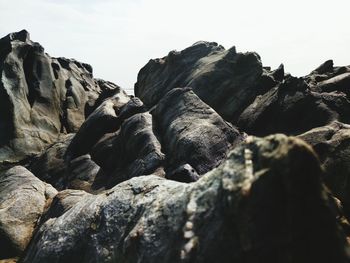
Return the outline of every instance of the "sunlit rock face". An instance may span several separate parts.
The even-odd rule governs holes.
[[[129,96],[118,86],[110,82],[93,78],[91,66],[71,59],[50,57],[39,44],[31,41],[28,32],[22,31],[3,37],[0,43],[0,258],[15,262],[243,262],[251,263],[266,262],[349,262],[350,215],[349,174],[350,150],[349,145],[349,81],[350,67],[335,67],[330,59],[305,77],[294,77],[285,72],[283,64],[274,70],[262,65],[259,55],[253,52],[239,53],[235,47],[227,49],[213,42],[199,42],[179,52],[173,51],[163,58],[150,60],[139,72],[134,96]]]
[[[0,162],[13,163],[40,152],[49,145],[56,141],[62,133],[76,132],[87,117],[97,105],[99,97],[115,92],[120,92],[120,88],[114,84],[92,78],[92,66],[71,59],[59,58],[53,58],[44,52],[44,48],[38,43],[31,41],[28,32],[24,30],[19,32],[10,34],[0,40],[0,131]]]

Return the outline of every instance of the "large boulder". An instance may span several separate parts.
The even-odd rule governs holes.
[[[133,177],[155,173],[163,177],[166,172],[166,177],[175,180],[188,182],[197,180],[200,176],[218,165],[225,158],[228,151],[242,140],[243,136],[230,124],[224,121],[221,116],[205,103],[189,88],[170,90],[149,112],[143,112],[145,108],[140,100],[135,98],[118,107],[111,102],[109,107],[107,103],[112,99],[106,100],[98,109],[93,112],[82,126],[70,144],[66,153],[68,162],[72,158],[85,154],[90,153],[93,159],[103,170],[101,178],[96,177],[97,181],[94,186],[98,188],[105,187],[109,188],[123,181]],[[113,105],[118,111],[113,110]]]
[[[41,180],[50,184],[56,188],[56,189],[61,190],[65,188],[67,183],[66,176],[67,178],[68,166],[65,160],[65,156],[67,148],[75,134],[69,134],[61,137],[55,143],[51,145],[41,154],[32,159],[28,165],[28,169],[37,177]]]
[[[82,125],[74,137],[72,141],[69,145],[65,157],[68,163],[72,159],[88,153],[91,149],[105,134],[110,132],[117,131],[120,127],[122,120],[119,116],[120,109],[129,101],[129,97],[122,94],[117,94],[109,98],[104,101],[99,107],[94,110]]]
[[[162,149],[166,156],[166,170],[171,171],[183,165],[189,164],[193,169],[195,173],[203,174],[218,166],[222,160],[226,157],[228,150],[238,144],[242,139],[241,133],[230,124],[224,121],[221,116],[205,103],[189,88],[178,88],[170,91],[163,97],[151,112],[154,118],[154,126],[162,144]],[[176,174],[169,179],[176,179]]]
[[[44,52],[44,48],[39,44],[30,40],[28,32],[24,30],[19,32],[10,34],[0,40],[0,131],[0,164],[14,163],[41,152],[45,147],[55,142],[61,133],[76,132],[84,121],[86,116],[97,106],[95,101],[99,103],[105,95],[115,92],[125,93],[117,86],[103,81],[93,79],[91,66],[74,60],[62,58],[53,58]]]
[[[347,123],[350,123],[350,102],[346,94],[339,92],[319,92],[314,90],[301,78],[287,76],[282,83],[262,95],[255,98],[254,102],[247,107],[239,117],[237,124],[241,129],[249,134],[260,136],[264,136],[273,133],[283,133],[291,135],[296,135],[307,131],[313,128],[326,125],[336,120]]]
[[[243,110],[247,106],[253,101],[256,96],[263,93],[277,83],[272,76],[268,76],[264,71],[258,54],[254,53],[237,53],[235,47],[226,50],[221,46],[216,43],[210,42],[199,42],[179,52],[173,51],[168,54],[168,56],[158,59],[152,59],[140,70],[135,88],[135,94],[149,107],[155,105],[166,93],[175,88],[191,87],[194,93],[198,95],[201,99],[215,110],[226,120],[235,121]]]
[[[322,170],[314,151],[301,140],[280,135],[260,139],[248,137],[247,143],[236,148],[219,167],[208,173],[195,183],[189,184],[177,182],[154,176],[135,177],[95,196],[86,195],[79,197],[77,202],[48,220],[40,226],[21,261],[34,263],[43,262],[226,262],[349,262],[346,239],[338,224],[325,188],[321,181]]]
[[[4,172],[0,173],[0,253],[0,259],[16,256],[23,252],[30,241],[34,230],[40,218],[49,205],[52,199],[56,194],[57,192],[51,185],[44,183],[35,177],[35,176],[22,166],[16,166]]]
[[[335,196],[341,200],[346,216],[350,219],[350,125],[344,124],[339,122],[335,122],[325,126],[315,128],[300,135],[298,137],[304,140],[313,146],[319,157],[325,172],[325,176],[324,178],[325,182]]]

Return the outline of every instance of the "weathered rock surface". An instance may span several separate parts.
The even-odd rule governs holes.
[[[104,97],[108,94],[115,93],[123,93],[117,85],[92,78],[92,66],[76,61],[63,58],[53,58],[44,52],[44,48],[39,44],[30,40],[28,32],[24,30],[19,32],[10,34],[0,40],[0,131],[0,160],[2,164],[17,162],[40,152],[50,144],[54,143],[61,133],[76,132],[84,121],[86,116],[97,106],[99,96]]]
[[[86,198],[91,195],[84,191],[78,190],[67,189],[60,192],[56,195],[52,201],[51,205],[47,212],[42,217],[41,221],[44,222],[51,218],[56,218],[64,214],[79,202],[85,198]]]
[[[112,103],[112,99],[107,100],[91,114],[71,142],[66,152],[68,162],[72,159],[84,154],[90,153],[94,161],[101,167],[102,177],[98,179],[94,187],[111,187],[123,181],[133,177],[155,173],[162,177],[168,174],[168,178],[187,182],[197,180],[199,176],[217,166],[225,157],[230,148],[239,143],[243,136],[230,124],[226,122],[211,108],[189,89],[175,89],[171,91],[149,112],[144,112],[145,108],[141,102],[135,98],[118,106]],[[185,173],[179,168],[185,165],[191,173]],[[107,103],[111,103],[107,111]],[[114,111],[113,107],[119,110]]]
[[[330,205],[330,201],[321,182],[322,171],[317,158],[312,149],[300,140],[279,135],[260,139],[248,139],[248,143],[236,148],[222,165],[207,174],[195,183],[191,184],[177,182],[154,176],[147,176],[132,178],[97,196],[84,196],[66,212],[51,218],[40,227],[21,262],[190,262],[348,262],[345,237],[338,226]]]
[[[231,121],[236,120],[239,115],[254,99],[259,94],[263,93],[277,82],[272,77],[265,74],[259,56],[255,53],[237,53],[235,47],[226,50],[221,46],[216,43],[203,42],[199,42],[180,52],[172,51],[166,57],[152,60],[139,72],[137,82],[135,85],[135,95],[141,99],[148,106],[153,106],[169,91],[175,88],[191,87],[196,94],[206,103],[214,109],[224,118]]]
[[[20,166],[15,166],[7,171],[0,173],[0,259],[13,257],[24,251],[24,250],[31,239],[33,232],[41,216],[46,209],[57,192],[52,186],[42,182],[26,169]]]
[[[99,141],[104,134],[119,130],[122,121],[118,117],[117,112],[119,112],[121,107],[125,105],[129,101],[129,97],[123,94],[118,94],[106,100],[87,118],[87,119],[80,128],[76,135],[74,137],[67,150],[66,159],[68,161],[81,155],[86,154],[90,151],[93,146]]]
[[[313,129],[299,136],[301,138],[313,146],[319,157],[323,167],[325,170],[325,181],[336,197],[340,199],[344,207],[346,215],[350,218],[350,186],[349,182],[350,168],[350,125],[337,122],[335,122],[329,125]]]
[[[165,95],[151,112],[155,120],[155,126],[163,146],[162,150],[166,153],[167,169],[172,170],[182,165],[188,164],[199,174],[204,174],[218,165],[226,156],[227,151],[231,146],[240,142],[242,137],[238,131],[231,125],[227,123],[211,108],[206,104],[189,88],[180,88],[172,90]]]
[[[297,78],[285,73],[283,63],[275,71],[263,65],[257,53],[238,53],[234,47],[227,50],[215,43],[199,42],[180,52],[172,51],[164,58],[152,60],[140,71],[135,88],[136,97],[130,96],[113,83],[93,78],[91,66],[71,59],[50,57],[39,44],[31,41],[26,30],[0,38],[0,259],[23,262],[288,262],[350,262],[350,190],[348,180],[350,169],[349,127],[350,119],[349,82],[350,67],[335,67],[330,59],[306,76]],[[313,149],[298,138],[276,135],[260,139],[248,135],[266,136],[272,133],[296,135],[311,145]]]
[[[64,159],[65,154],[68,146],[72,139],[75,134],[69,134],[65,136],[61,136],[56,143],[53,144],[49,147],[40,155],[35,158],[31,162],[28,166],[28,168],[35,176],[44,181],[54,186],[55,188],[60,190],[65,188],[66,182],[66,178],[68,167]]]
[[[296,135],[304,132],[316,127],[322,126],[330,123],[336,120],[347,123],[350,123],[350,102],[346,94],[339,92],[321,92],[313,91],[302,78],[287,77],[281,84],[262,95],[257,97],[254,102],[245,109],[239,118],[237,125],[243,130],[249,134],[264,136],[273,133],[282,133]]]
[[[234,47],[228,50],[214,43],[200,42],[180,52],[171,51],[167,56],[160,59],[151,60],[139,73],[137,82],[135,86],[135,94],[142,99],[147,106],[154,106],[170,89],[191,87],[198,96],[221,115],[225,119],[230,121],[249,134],[264,136],[273,133],[299,134],[313,128],[328,124],[336,120],[346,123],[350,122],[350,110],[349,93],[350,67],[334,67],[331,60],[326,62],[310,74],[302,78],[296,78],[284,73],[283,65],[273,71],[266,67],[263,68],[259,56],[255,53],[237,53]]]

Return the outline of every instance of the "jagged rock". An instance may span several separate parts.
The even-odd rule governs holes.
[[[154,105],[169,91],[175,88],[191,87],[195,93],[206,103],[219,113],[225,119],[235,122],[241,112],[253,101],[256,96],[265,92],[277,83],[265,74],[264,74],[260,58],[256,53],[237,53],[235,47],[226,50],[221,46],[216,43],[203,42],[199,42],[180,52],[172,51],[164,58],[152,60],[142,68],[138,75],[137,83],[135,85],[135,95],[138,97],[149,107]]]
[[[88,153],[91,149],[101,138],[104,134],[116,131],[120,128],[122,121],[118,116],[121,107],[122,107],[129,101],[129,97],[122,94],[118,94],[106,100],[87,118],[69,145],[66,154],[66,158],[67,162],[75,158]]]
[[[79,190],[75,190],[67,189],[69,190],[64,190],[58,193],[57,194],[53,199],[50,207],[47,212],[43,215],[41,220],[43,223],[51,218],[56,218],[64,214],[79,202],[85,198],[91,196],[90,194],[84,191]]]
[[[298,134],[319,126],[328,124],[335,120],[349,123],[350,109],[348,97],[349,93],[350,67],[334,67],[331,60],[327,61],[310,74],[302,78],[296,78],[284,73],[283,63],[275,70],[271,71],[269,67],[262,67],[259,56],[254,53],[237,53],[234,47],[228,50],[214,43],[200,42],[180,52],[170,52],[168,56],[160,59],[152,60],[139,72],[138,80],[135,86],[135,94],[141,98],[148,107],[154,106],[170,90],[177,88],[191,87],[198,96],[221,115],[224,119],[228,120],[249,134],[264,136],[278,132],[290,134]]]
[[[16,166],[0,174],[0,255],[0,259],[17,256],[24,251],[31,238],[38,221],[45,210],[49,205],[52,199],[56,195],[57,191],[52,186],[42,182],[26,169],[20,166]]]
[[[314,70],[312,73],[321,74],[323,74],[333,72],[334,66],[333,60],[327,60]]]
[[[237,125],[247,133],[259,136],[263,136],[274,133],[283,133],[291,135],[296,135],[307,131],[313,128],[325,125],[337,120],[348,123],[350,122],[350,102],[345,94],[336,92],[328,93],[320,93],[312,91],[307,84],[302,78],[297,78],[289,76],[282,83],[261,96],[258,96],[252,104],[244,110],[239,119]]]
[[[313,129],[299,136],[301,138],[313,146],[319,157],[323,167],[325,170],[325,182],[335,196],[340,199],[344,207],[345,214],[350,218],[350,186],[349,182],[350,170],[350,125],[337,122],[335,122],[329,125]]]
[[[21,261],[34,263],[45,262],[216,262],[348,262],[346,241],[337,222],[325,189],[321,182],[322,171],[317,158],[312,149],[300,140],[278,135],[268,137],[264,139],[248,138],[247,143],[236,148],[222,165],[205,175],[197,182],[190,184],[181,183],[154,176],[145,176],[133,178],[116,186],[110,190],[95,196],[84,196],[66,212],[46,221],[37,232]]]
[[[202,174],[217,166],[225,157],[228,150],[241,141],[242,136],[233,126],[225,122],[218,114],[195,95],[191,90],[187,89],[175,89],[171,91],[151,110],[151,114],[147,112],[137,113],[145,110],[142,103],[135,97],[119,109],[119,116],[115,115],[115,119],[105,119],[111,125],[120,126],[120,130],[113,134],[108,133],[113,129],[106,129],[107,125],[93,123],[87,128],[91,118],[99,120],[101,115],[98,110],[91,114],[73,140],[67,151],[67,155],[72,155],[70,148],[79,149],[79,154],[73,153],[73,157],[85,153],[90,149],[92,158],[104,171],[94,184],[94,188],[109,187],[135,176],[147,175],[155,172],[160,176],[164,176],[164,168],[168,178],[189,181],[194,181]],[[181,168],[186,164],[190,166],[189,173],[180,172]],[[92,139],[90,138],[100,129],[105,129]],[[96,130],[92,132],[92,127],[103,127]],[[103,137],[97,144],[96,139]]]
[[[100,152],[101,156],[100,157],[98,152],[92,155],[94,160],[103,160],[102,163],[95,161],[102,166],[103,170],[111,175],[102,181],[107,182],[108,187],[112,187],[118,183],[133,177],[144,175],[148,175],[154,172],[163,166],[164,159],[164,155],[161,149],[161,145],[153,131],[153,122],[152,115],[147,112],[136,114],[124,121],[117,135],[112,138],[112,141],[109,147]],[[160,177],[165,175],[160,171]],[[104,145],[105,141],[102,142]]]
[[[318,82],[318,87],[324,92],[339,91],[343,92],[349,96],[350,94],[350,70],[348,73],[344,73],[331,78],[320,82],[319,84]]]
[[[96,176],[99,174],[101,176],[102,171],[100,171],[100,167],[92,160],[90,155],[86,154],[78,157],[70,161],[68,165],[67,171],[66,182],[65,187],[71,189],[84,190],[87,192],[92,192],[99,189],[93,189],[92,185],[95,183]]]
[[[228,151],[232,146],[237,144],[241,141],[242,137],[238,131],[231,125],[226,122],[211,108],[207,105],[189,88],[179,88],[172,90],[162,98],[156,106],[151,112],[155,121],[154,125],[162,143],[162,150],[166,155],[166,168],[170,171],[188,163],[199,175],[203,174],[214,168],[225,158]]]
[[[0,85],[0,163],[15,163],[40,152],[46,147],[56,141],[61,133],[77,131],[87,115],[95,105],[100,95],[115,90],[124,93],[117,86],[101,81],[94,80],[92,76],[92,69],[90,65],[73,60],[62,58],[53,58],[44,52],[44,48],[39,44],[30,40],[28,32],[24,30],[17,33],[12,33],[0,40],[0,74],[1,78]]]
[[[330,59],[306,76],[297,79],[284,71],[283,63],[275,70],[262,65],[257,53],[237,53],[234,47],[227,50],[215,43],[199,42],[180,52],[172,51],[165,58],[152,60],[140,71],[135,88],[136,97],[129,96],[114,83],[92,78],[92,66],[71,59],[50,57],[39,44],[31,41],[28,32],[23,31],[0,38],[0,259],[28,262],[260,262],[349,262],[350,218],[350,192],[348,181],[350,157],[349,138],[350,108],[349,95],[350,67],[335,67]],[[263,139],[248,137],[246,133],[261,136],[276,132],[297,135],[312,145],[317,153],[299,139],[276,134]]]
[[[283,81],[285,74],[284,70],[284,66],[282,63],[278,68],[270,73],[269,73],[274,79],[275,80],[281,82]]]
[[[183,164],[185,165],[181,165],[174,170],[171,171],[167,173],[167,178],[169,178],[176,181],[190,183],[188,182],[193,182],[197,181],[200,177],[194,168],[189,164]]]
[[[93,188],[92,186],[95,182],[95,179],[97,175],[101,176],[103,173],[100,168],[91,158],[89,154],[81,155],[66,162],[65,157],[68,146],[71,141],[74,134],[69,134],[51,146],[46,150],[39,157],[35,159],[28,165],[28,169],[36,176],[42,180],[53,185],[56,189],[61,190],[68,188],[73,189],[84,190],[88,192],[94,192],[100,189]]]
[[[349,84],[349,80],[342,77],[346,77],[346,73],[350,73],[350,66],[335,67],[332,60],[328,60],[320,65],[317,69],[313,70],[310,74],[303,77],[306,82],[310,84],[311,88],[320,92],[327,92],[335,90],[341,91],[349,94],[347,89],[346,89],[344,84]]]
[[[68,146],[72,139],[75,134],[70,134],[63,136],[55,143],[49,147],[40,155],[33,159],[29,165],[28,164],[28,169],[37,177],[41,180],[50,184],[56,188],[56,189],[61,190],[66,187],[66,181],[68,169],[67,163],[65,162],[64,157]]]

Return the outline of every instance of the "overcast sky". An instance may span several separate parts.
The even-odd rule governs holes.
[[[138,71],[152,58],[163,57],[171,50],[181,50],[200,40],[215,41],[227,48],[234,46],[240,51],[257,51],[262,58],[263,64],[274,68],[283,62],[286,70],[294,75],[305,75],[325,60],[332,58],[336,65],[350,65],[350,31],[349,0],[292,0],[246,0],[242,1],[228,0],[172,0],[17,0],[0,0],[0,36],[26,28],[31,34],[31,39],[42,44],[51,56],[62,56],[79,60],[91,64],[94,69],[94,76],[112,81],[130,91],[136,81]]]

